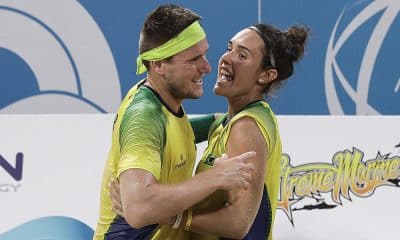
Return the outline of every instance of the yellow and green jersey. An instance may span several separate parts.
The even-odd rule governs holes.
[[[140,239],[159,240],[188,239],[188,232],[173,229],[169,226],[160,224],[148,226],[139,229],[135,229],[128,225],[124,218],[117,215],[111,209],[112,204],[110,198],[107,194],[109,190],[108,184],[113,176],[118,178],[123,171],[130,169],[142,169],[152,173],[159,183],[168,184],[180,183],[190,178],[192,174],[196,158],[195,137],[187,116],[181,107],[180,113],[175,114],[168,109],[156,92],[144,85],[142,81],[133,87],[124,99],[118,111],[113,127],[111,148],[103,175],[101,190],[101,196],[100,215],[97,228],[93,239],[97,240],[110,239]]]
[[[227,117],[226,115],[215,121],[211,127],[208,138],[208,145],[197,168],[196,173],[199,173],[212,167],[215,159],[226,152],[226,146],[232,125],[241,118],[246,117],[252,118],[256,123],[265,140],[268,151],[267,162],[265,177],[265,181],[262,199],[256,218],[248,234],[244,239],[246,240],[255,239],[272,239],[271,232],[275,216],[275,211],[278,197],[279,181],[280,163],[282,151],[281,142],[276,119],[274,114],[267,103],[263,101],[257,101],[246,106],[243,110],[238,113],[228,122],[226,121]],[[227,202],[226,193],[222,191],[218,191],[194,207],[198,210],[205,209],[217,209],[223,206]],[[212,235],[191,233],[190,239],[199,240],[210,240],[227,239]]]

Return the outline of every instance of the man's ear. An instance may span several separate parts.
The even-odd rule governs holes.
[[[263,85],[269,84],[271,82],[277,79],[278,75],[278,73],[276,69],[267,69],[269,70],[264,70],[260,75],[259,80],[257,82],[258,84]]]
[[[158,74],[164,74],[165,70],[165,65],[163,60],[158,60],[160,61],[152,61],[148,62],[150,63],[150,68],[154,69],[152,70],[154,71]]]

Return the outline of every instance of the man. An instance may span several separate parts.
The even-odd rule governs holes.
[[[140,55],[137,60],[139,74],[148,71],[146,79],[141,81],[130,90],[120,106],[114,123],[111,149],[102,180],[100,218],[94,239],[188,239],[188,232],[184,231],[185,224],[189,226],[191,218],[189,211],[184,211],[217,190],[228,190],[248,187],[254,165],[248,161],[254,156],[254,152],[247,153],[231,159],[224,158],[215,160],[214,168],[191,178],[194,166],[196,154],[195,143],[206,139],[200,133],[206,132],[214,117],[208,116],[199,121],[190,123],[181,105],[185,98],[198,98],[203,94],[202,79],[211,69],[206,57],[208,46],[204,31],[199,23],[200,16],[189,10],[175,5],[165,5],[157,8],[147,17],[142,28],[139,44]],[[113,177],[119,178],[121,199],[125,219],[113,213],[111,200],[108,195],[108,185]]]

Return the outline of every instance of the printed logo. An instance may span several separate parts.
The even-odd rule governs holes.
[[[328,43],[325,62],[325,91],[329,110],[331,114],[353,114],[362,115],[399,114],[400,88],[399,69],[397,59],[400,51],[397,47],[399,35],[398,31],[399,21],[400,1],[394,0],[366,0],[358,2],[349,8],[343,10],[336,23]]]
[[[347,150],[338,152],[332,157],[332,164],[326,163],[313,163],[296,166],[291,165],[289,155],[283,155],[281,162],[281,173],[280,198],[278,201],[278,208],[284,211],[294,227],[293,211],[324,209],[334,208],[339,205],[342,205],[342,197],[351,201],[351,193],[356,196],[365,198],[371,196],[378,187],[385,186],[400,187],[400,156],[390,156],[390,154],[382,155],[379,151],[374,159],[363,161],[364,157],[364,152],[354,147],[351,151]],[[329,204],[326,195],[330,195],[330,198],[333,202]]]
[[[180,156],[180,163],[176,164],[175,167],[176,168],[180,168],[184,166],[187,162],[188,161],[184,158],[184,154],[181,153]]]
[[[204,162],[204,164],[211,166],[213,166],[215,159],[218,159],[216,158],[218,157],[213,154],[209,154]]]
[[[34,1],[0,1],[0,27],[2,31],[0,38],[0,62],[9,62],[16,59],[28,66],[26,73],[38,83],[33,85],[38,88],[36,92],[33,88],[21,86],[21,81],[29,76],[16,76],[21,72],[16,69],[11,70],[3,69],[1,75],[2,80],[0,89],[11,89],[14,90],[3,94],[3,98],[0,98],[0,113],[68,113],[115,112],[121,100],[121,96],[118,73],[111,51],[103,34],[90,14],[76,1],[55,1],[38,0]],[[23,96],[17,95],[26,88],[30,91]],[[18,67],[10,63],[11,68]],[[7,97],[10,93],[16,95]]]
[[[23,153],[18,153],[17,152],[14,167],[12,163],[12,162],[5,159],[1,154],[0,157],[0,173],[4,172],[5,171],[7,176],[8,175],[18,183],[0,182],[0,193],[13,192],[17,192],[21,185],[19,182],[22,180],[23,174]],[[3,179],[5,178],[0,178]]]

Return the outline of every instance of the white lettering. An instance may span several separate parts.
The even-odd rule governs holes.
[[[0,184],[0,192],[17,192],[21,186],[21,184]]]

